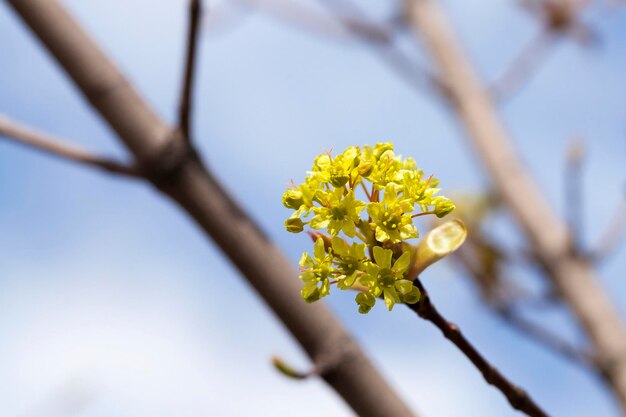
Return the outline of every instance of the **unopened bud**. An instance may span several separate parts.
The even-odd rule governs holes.
[[[364,161],[359,164],[359,165],[357,169],[359,174],[363,177],[366,177],[370,175],[372,171],[374,166],[371,162]]]
[[[410,270],[410,274],[409,279],[413,279],[428,267],[458,249],[465,240],[468,233],[464,224],[460,219],[455,219],[439,226],[429,232],[426,237],[421,240],[416,247],[414,263]]]
[[[293,189],[288,189],[283,195],[282,199],[282,203],[283,203],[285,207],[292,209],[298,209],[303,203],[303,195],[301,191]]]
[[[304,229],[304,225],[303,221],[299,218],[291,218],[286,220],[284,224],[287,230],[288,231],[292,233],[298,233],[303,231]]]

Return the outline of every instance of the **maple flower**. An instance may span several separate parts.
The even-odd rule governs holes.
[[[386,185],[383,201],[379,203],[375,202],[367,204],[367,212],[372,220],[370,224],[375,231],[376,240],[382,243],[389,241],[396,243],[412,238],[418,238],[418,232],[412,221],[413,204],[410,199],[398,198],[398,186],[393,183]]]
[[[356,200],[353,191],[348,191],[345,197],[343,188],[338,188],[331,192],[320,192],[318,198],[323,203],[322,207],[312,208],[315,214],[310,223],[310,227],[314,229],[322,229],[326,228],[331,235],[336,236],[341,230],[349,237],[354,237],[356,232],[355,225],[359,223],[360,219],[360,213],[366,205],[363,201]]]
[[[293,212],[284,224],[288,232],[299,233],[306,230],[314,241],[313,255],[304,252],[300,260],[301,272],[300,277],[304,282],[302,297],[309,303],[328,295],[334,283],[339,290],[357,290],[356,301],[362,314],[369,312],[379,297],[383,298],[390,311],[396,303],[417,303],[420,297],[419,289],[412,284],[417,272],[443,256],[444,251],[430,250],[432,245],[411,245],[407,241],[418,237],[419,233],[413,222],[413,217],[427,215],[444,216],[454,209],[454,204],[448,199],[439,195],[438,180],[432,176],[425,178],[424,173],[412,158],[403,158],[395,153],[393,144],[386,142],[372,146],[349,147],[334,157],[328,152],[318,155],[302,184],[292,184],[282,196],[282,204]]]
[[[366,296],[357,295],[355,300],[359,306],[359,312],[366,313],[373,307],[372,298],[383,296],[388,309],[391,311],[394,304],[403,302],[408,303],[416,303],[419,299],[420,294],[418,288],[413,285],[412,281],[404,279],[407,272],[410,266],[411,256],[410,252],[406,251],[392,264],[393,251],[377,246],[373,248],[374,262],[367,263],[366,273],[359,278],[359,283],[368,289]]]
[[[333,237],[332,242],[332,248],[335,258],[333,261],[340,273],[337,285],[339,289],[349,289],[354,285],[360,271],[364,271],[366,263],[365,248],[365,244],[352,243],[350,246],[344,239],[338,237]]]
[[[324,242],[322,238],[318,238],[314,245],[314,252],[312,257],[306,252],[301,256],[300,264],[302,273],[300,277],[305,283],[301,293],[305,301],[310,302],[316,301],[325,296],[328,295],[330,287],[330,279],[334,271],[332,264],[332,255],[326,252]]]

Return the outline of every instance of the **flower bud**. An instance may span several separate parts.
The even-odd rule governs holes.
[[[289,189],[283,194],[282,201],[285,207],[292,209],[298,209],[303,203],[303,193],[299,190],[293,189]]]
[[[330,181],[330,182],[334,187],[339,188],[343,187],[348,183],[349,179],[349,175],[344,172],[340,173],[335,173],[331,174]]]
[[[299,218],[291,218],[286,220],[284,224],[288,232],[294,233],[298,233],[303,231],[304,227],[304,225],[303,221]]]
[[[272,357],[272,363],[276,369],[284,375],[290,378],[297,379],[302,380],[300,379],[305,379],[310,376],[308,373],[303,373],[296,370],[285,362],[279,357]]]
[[[370,175],[374,167],[372,163],[367,161],[362,161],[358,166],[357,170],[358,170],[359,175],[363,176],[361,177],[366,177]]]
[[[421,298],[421,294],[418,288],[416,287],[412,287],[410,294],[402,295],[402,302],[406,303],[407,304],[413,304],[417,303],[420,299]]]
[[[445,216],[455,209],[455,205],[450,201],[448,200],[440,203],[435,207],[435,213],[438,218],[441,218]]]
[[[388,151],[393,151],[393,144],[389,142],[384,142],[386,143],[379,143],[374,146],[374,154],[377,159],[384,153]]]

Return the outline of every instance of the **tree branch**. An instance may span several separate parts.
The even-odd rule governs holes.
[[[577,364],[582,364],[594,370],[598,370],[594,358],[589,353],[574,346],[560,337],[546,329],[522,317],[512,308],[508,306],[492,306],[494,311],[504,320],[514,328],[548,349]]]
[[[410,417],[414,415],[382,377],[353,338],[322,303],[306,304],[300,296],[301,285],[291,263],[224,189],[207,169],[195,152],[179,152],[173,162],[169,161],[171,154],[165,151],[172,142],[172,131],[137,94],[119,71],[56,0],[7,0],[28,26],[33,30],[86,97],[132,151],[140,164],[171,164],[159,176],[151,176],[154,185],[184,209],[217,245],[257,291],[315,363],[326,360],[335,365],[322,375],[325,380],[360,417],[392,416],[397,417]]]
[[[555,40],[555,35],[543,27],[519,53],[500,76],[489,88],[490,93],[496,103],[501,103],[507,101],[527,83],[536,72],[539,67],[546,60],[549,51]]]
[[[499,263],[485,266],[485,259],[475,250],[467,254],[467,249],[477,245],[475,233],[472,238],[467,239],[465,245],[453,254],[453,258],[457,267],[464,275],[469,276],[480,291],[485,305],[515,329],[544,347],[572,361],[589,367],[598,370],[595,360],[590,354],[575,347],[554,333],[520,316],[514,309],[514,302],[519,298],[508,295],[506,283],[510,282],[503,279]],[[544,307],[548,300],[544,298],[540,300],[533,299],[533,307]],[[540,301],[542,305],[536,305]]]
[[[473,145],[500,194],[525,233],[548,277],[573,312],[589,339],[607,382],[618,398],[623,410],[626,410],[626,332],[619,314],[610,299],[600,286],[597,277],[588,262],[571,255],[567,228],[563,220],[556,216],[530,177],[512,145],[512,141],[497,113],[491,100],[462,49],[450,24],[437,0],[405,0],[414,32],[421,37],[438,68],[448,89],[447,102],[466,130]]]
[[[541,19],[541,27],[537,33],[512,62],[496,82],[489,88],[493,99],[496,103],[500,103],[512,97],[534,75],[541,64],[545,62],[549,52],[558,40],[568,35],[575,38],[581,42],[587,42],[593,38],[591,31],[578,20],[578,15],[588,5],[589,1],[585,0],[580,1],[576,0],[523,0],[522,5]]]
[[[605,259],[620,246],[626,237],[626,192],[618,204],[618,206],[601,236],[595,249],[591,254],[591,259],[595,262],[600,262]]]
[[[340,23],[344,24],[347,30],[352,33],[355,37],[371,48],[381,61],[384,63],[412,88],[420,92],[424,91],[441,93],[444,88],[440,80],[427,70],[414,63],[404,52],[399,49],[391,42],[391,38],[386,42],[372,42],[371,38],[367,36],[363,36],[363,32],[357,29],[353,26],[347,24],[339,18]],[[353,16],[359,21],[364,22],[368,21],[367,17],[363,11],[356,4],[349,0],[319,0],[324,6],[336,16],[348,13]]]
[[[394,45],[393,33],[392,29],[371,21],[356,4],[348,0],[319,0],[327,8],[336,22],[350,35],[370,48],[384,64],[385,64],[412,88],[419,91],[441,90],[443,87],[433,74],[413,61],[410,57]],[[302,28],[306,28],[320,34],[334,34],[330,22],[325,22],[328,18],[308,8],[293,2],[285,2],[281,0],[236,0],[241,4],[261,9],[273,16]]]
[[[584,143],[580,140],[574,140],[570,142],[566,158],[564,183],[565,181],[565,204],[571,237],[571,248],[574,256],[580,255],[584,252],[583,243],[584,218],[583,211],[584,207],[582,170],[585,153],[585,148]]]
[[[245,7],[254,8],[282,21],[290,24],[300,29],[305,29],[315,34],[335,37],[346,36],[346,28],[349,33],[347,36],[354,36],[355,33],[359,33],[361,38],[367,39],[371,42],[385,43],[391,41],[393,34],[391,28],[381,24],[374,23],[349,15],[345,16],[339,13],[329,16],[304,5],[297,1],[277,0],[234,0]]]
[[[193,88],[197,50],[199,22],[202,12],[202,7],[201,0],[189,0],[189,18],[187,44],[183,84],[181,92],[179,108],[178,126],[180,129],[185,140],[190,141],[190,129],[192,113],[193,99]]]
[[[421,292],[421,298],[419,302],[415,304],[407,304],[407,306],[422,318],[432,323],[441,331],[443,335],[455,345],[474,365],[482,374],[487,383],[491,384],[503,393],[513,408],[533,417],[546,417],[549,415],[541,409],[524,390],[514,384],[505,377],[479,353],[477,349],[467,340],[456,325],[447,321],[438,311],[433,304],[428,294],[418,278],[414,282]]]
[[[0,135],[15,142],[38,150],[57,157],[112,173],[135,177],[141,177],[140,171],[135,167],[122,164],[113,160],[104,158],[94,155],[88,151],[76,146],[56,137],[37,131],[26,126],[13,121],[6,117],[0,114]]]

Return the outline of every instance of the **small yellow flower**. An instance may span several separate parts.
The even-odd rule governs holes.
[[[413,254],[418,253],[406,241],[418,237],[418,231],[413,222],[414,217],[422,215],[435,215],[441,218],[454,209],[454,204],[446,198],[438,195],[438,180],[432,177],[426,179],[414,160],[396,155],[392,144],[387,142],[372,146],[349,147],[336,157],[327,152],[317,156],[303,184],[291,186],[283,195],[282,204],[294,213],[284,222],[288,232],[299,233],[308,228],[316,231],[308,232],[315,241],[313,255],[304,252],[300,261],[301,271],[300,277],[304,282],[302,297],[308,302],[316,301],[329,294],[331,286],[335,283],[340,290],[357,289],[361,292],[355,297],[361,313],[367,313],[375,305],[377,297],[383,297],[389,310],[397,303],[416,303],[420,298],[419,290],[412,283],[413,277],[407,276],[409,272],[417,270],[415,266],[420,264]]]

